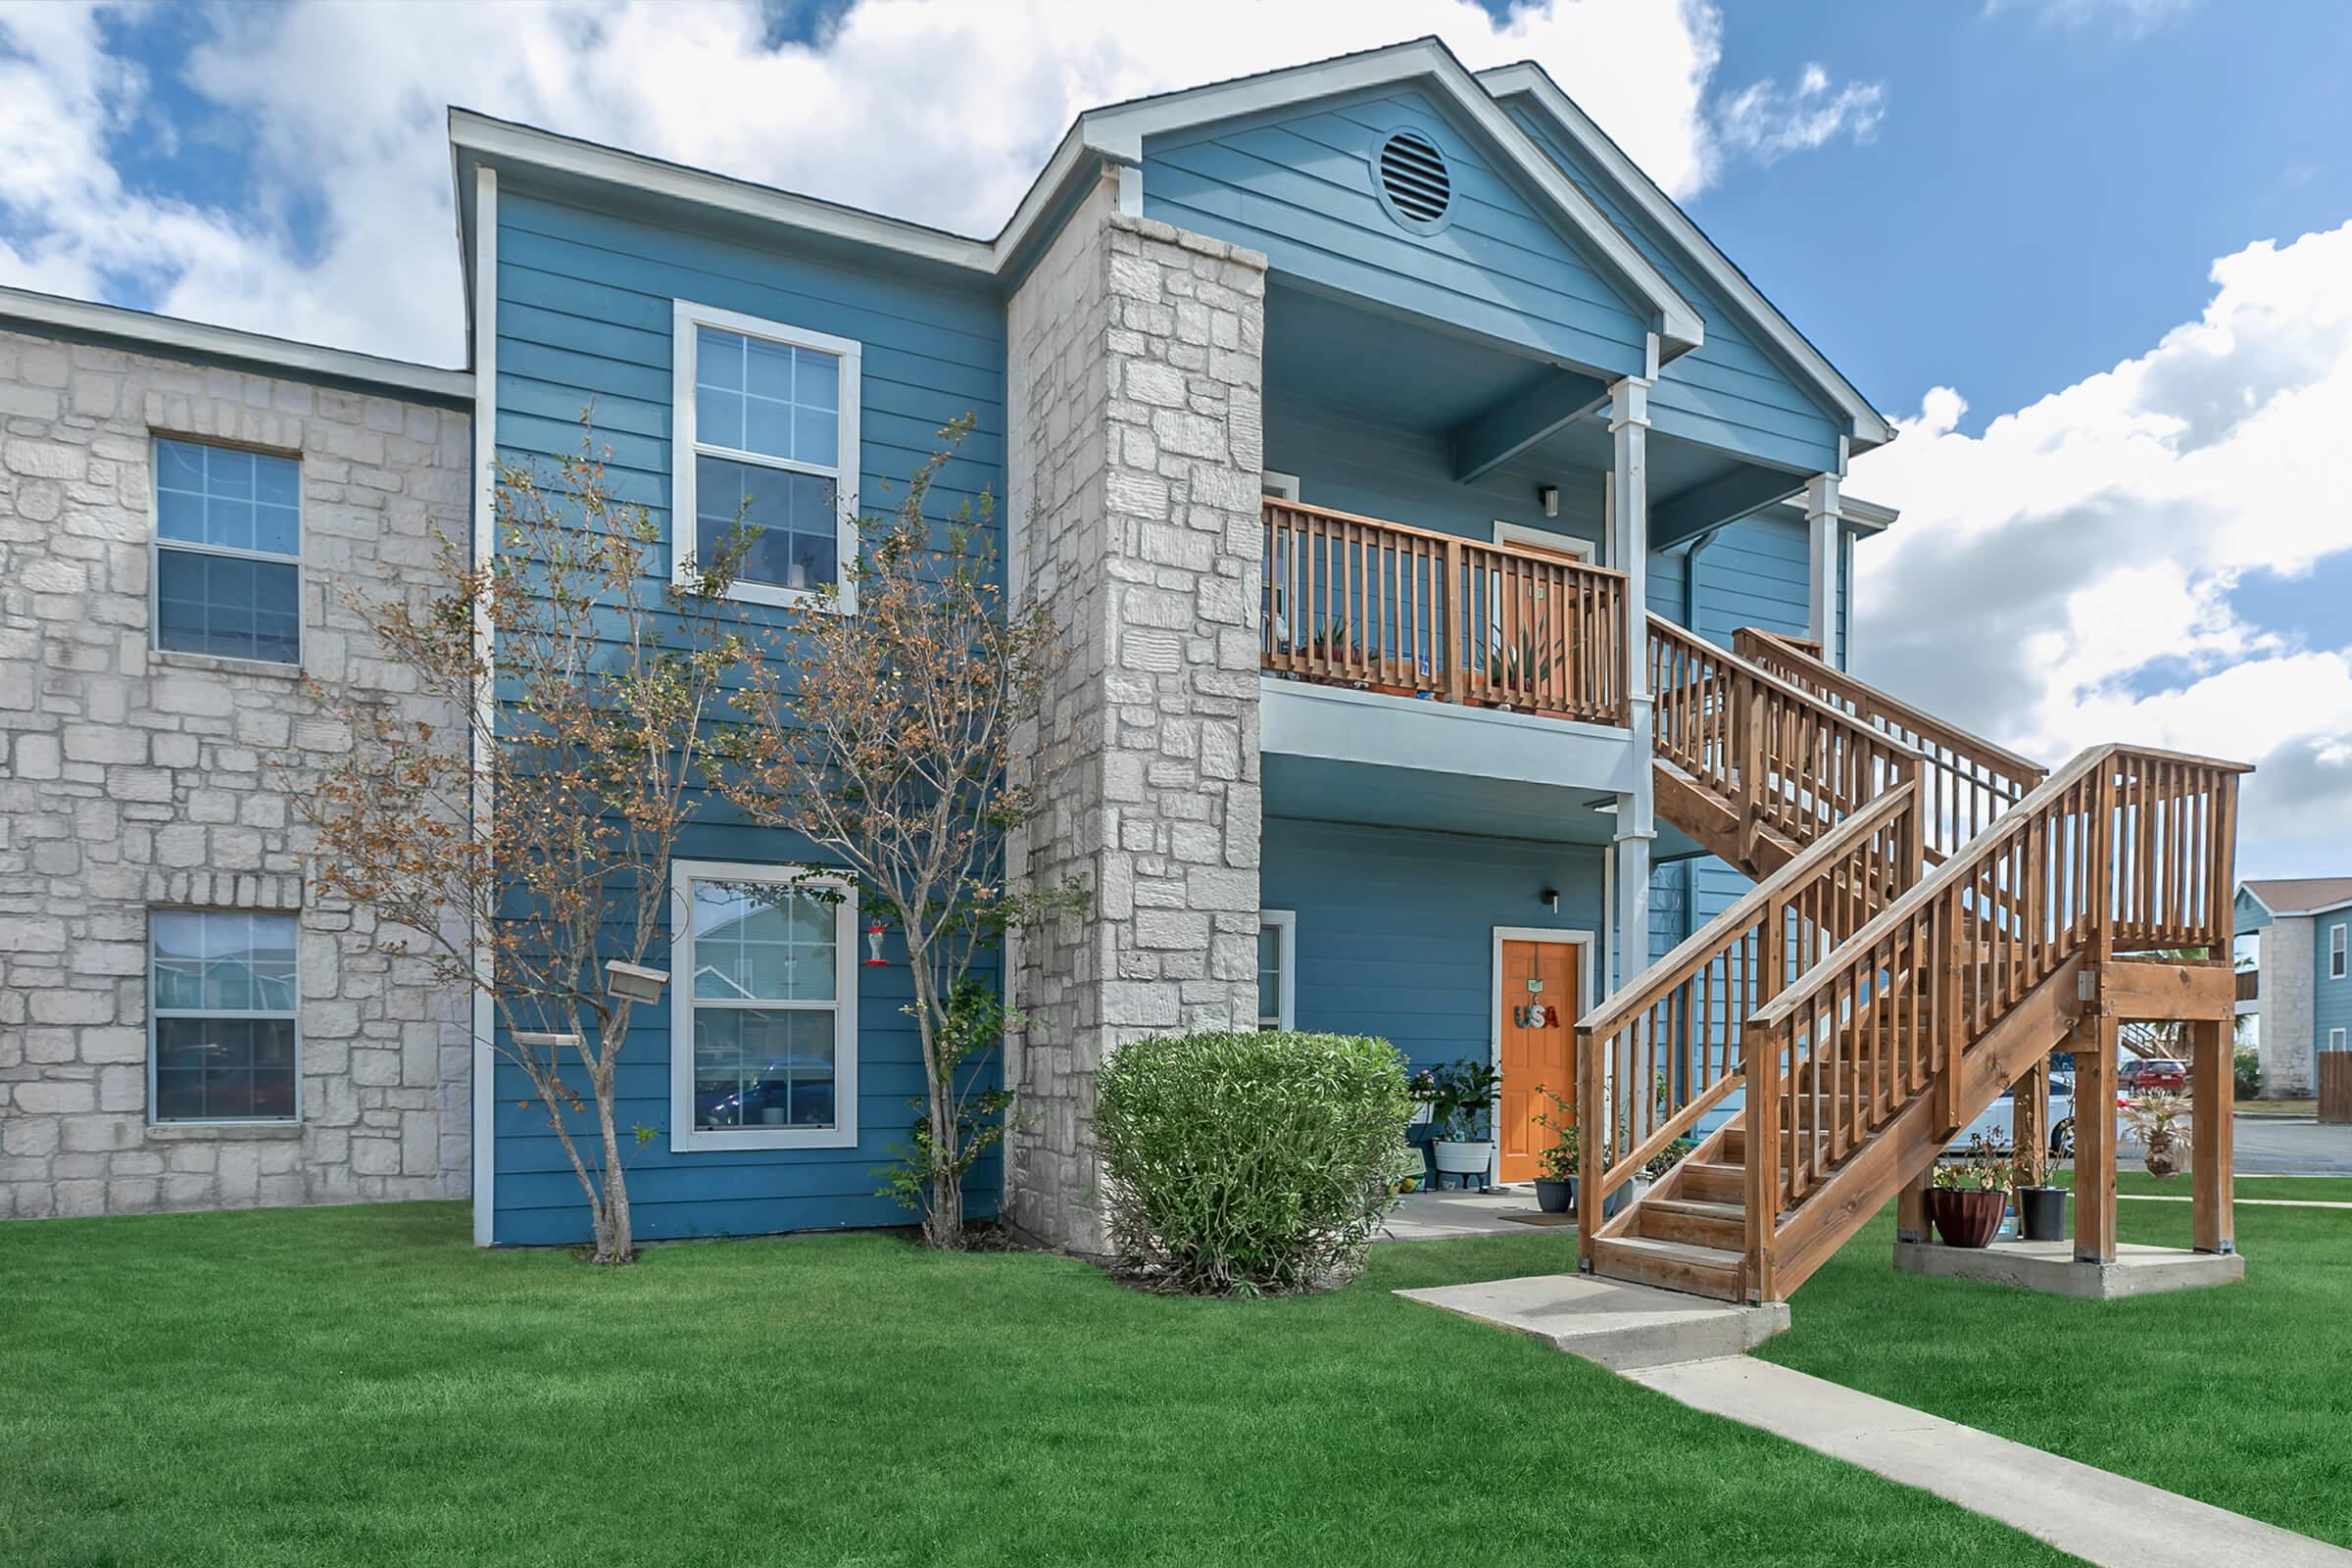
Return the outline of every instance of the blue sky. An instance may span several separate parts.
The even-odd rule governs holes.
[[[2052,762],[2096,740],[2129,739],[2259,760],[2246,805],[2245,869],[2261,876],[2352,871],[2352,515],[2334,462],[2352,415],[2352,4],[2322,0],[1379,0],[1247,9],[1235,0],[591,0],[495,5],[357,0],[338,5],[0,5],[0,281],[446,365],[463,352],[443,120],[451,103],[969,232],[995,230],[1078,108],[1436,31],[1472,67],[1538,59],[1903,430],[1893,447],[1858,461],[1849,487],[1905,514],[1859,561],[1854,661],[1867,675]]]

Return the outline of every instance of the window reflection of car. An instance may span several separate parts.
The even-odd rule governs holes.
[[[695,1105],[698,1127],[771,1126],[831,1126],[834,1122],[833,1063],[825,1057],[790,1056],[771,1060],[752,1082],[732,1080],[718,1087],[697,1089]]]

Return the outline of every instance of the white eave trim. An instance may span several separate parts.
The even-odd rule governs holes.
[[[471,373],[308,344],[122,308],[0,286],[0,327],[21,322],[69,338],[97,337],[175,353],[241,362],[302,379],[327,378],[470,407],[475,393]]]
[[[1000,276],[1018,265],[1037,229],[1092,159],[1129,167],[1140,163],[1146,136],[1407,79],[1429,78],[1508,156],[1521,172],[1568,218],[1654,313],[1670,357],[1703,342],[1703,319],[1436,38],[1425,39],[1085,112],[1072,124],[1004,228],[992,241],[973,238],[452,108],[448,127],[454,149],[502,164],[531,166],[888,250],[930,263]]]
[[[1770,341],[1823,390],[1851,418],[1856,446],[1881,446],[1893,439],[1893,427],[1869,403],[1706,236],[1538,66],[1525,62],[1481,72],[1476,80],[1496,99],[1525,93],[1545,109],[1586,154],[1608,172],[1633,203],[1687,253],[1704,276],[1755,318]]]

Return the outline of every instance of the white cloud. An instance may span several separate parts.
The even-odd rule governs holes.
[[[1826,69],[1817,64],[1806,64],[1793,90],[1783,91],[1775,79],[1763,78],[1726,99],[1716,111],[1716,127],[1723,145],[1768,165],[1792,153],[1816,149],[1844,134],[1859,143],[1870,140],[1885,114],[1886,91],[1882,83],[1853,81],[1834,87]]]
[[[2336,471],[2352,409],[2352,223],[2281,246],[2265,240],[2215,263],[2209,306],[2147,352],[1964,435],[1956,427],[1966,405],[1951,388],[1932,388],[1895,444],[1856,463],[1854,491],[1903,508],[1892,534],[1860,550],[1856,662],[1860,671],[2031,755],[2056,761],[2092,743],[2119,739],[2258,762],[2242,816],[2246,867],[2270,874],[2318,874],[2352,862],[2352,608],[2302,639],[2248,622],[2232,610],[2230,593],[2248,572],[2306,573],[2319,559],[2352,549],[2352,504]]]
[[[1076,112],[1094,105],[1437,32],[1473,68],[1538,59],[1668,190],[1687,195],[1704,185],[1714,161],[1702,100],[1718,60],[1716,13],[1696,0],[1551,0],[1494,18],[1471,0],[1364,0],[1343,7],[1058,0],[979,6],[859,0],[811,45],[768,46],[753,0],[573,0],[563,5],[309,5],[221,9],[181,74],[221,122],[208,132],[251,139],[256,200],[234,193],[205,206],[130,183],[171,131],[144,109],[144,74],[109,51],[153,19],[133,9],[0,5],[0,281],[142,305],[199,318],[384,353],[450,362],[460,351],[460,324],[443,114],[453,104],[967,232],[994,233]]]

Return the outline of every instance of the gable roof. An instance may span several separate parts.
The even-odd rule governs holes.
[[[1781,355],[1853,422],[1852,447],[1857,452],[1887,443],[1895,436],[1892,426],[1708,237],[1536,63],[1524,62],[1479,73],[1478,82],[1497,99],[1526,94],[1618,185],[1670,245],[1684,252],[1695,270],[1751,319]]]
[[[1654,316],[1661,362],[1699,345],[1705,335],[1702,317],[1499,105],[1440,39],[1430,37],[1088,110],[1077,117],[1006,223],[993,239],[981,239],[562,135],[452,107],[449,120],[462,246],[470,279],[474,214],[463,165],[467,159],[616,183],[657,196],[706,205],[745,217],[889,250],[922,263],[1003,278],[1014,276],[1106,162],[1129,169],[1140,164],[1145,137],[1341,93],[1407,81],[1423,81],[1472,122]]]
[[[2241,884],[2241,888],[2273,915],[2298,915],[2325,911],[2352,902],[2352,876],[2314,878],[2250,880]]]

